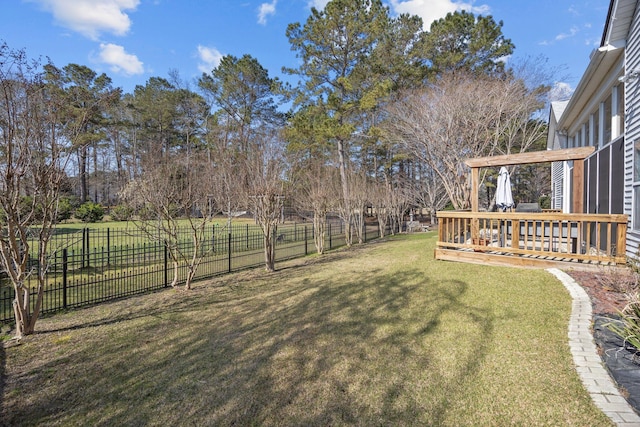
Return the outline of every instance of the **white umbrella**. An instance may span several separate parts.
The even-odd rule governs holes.
[[[511,183],[509,173],[506,167],[501,167],[498,177],[496,189],[496,206],[504,211],[514,206],[511,188]]]

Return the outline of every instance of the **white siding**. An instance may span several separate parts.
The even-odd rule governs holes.
[[[640,79],[629,79],[625,84],[625,141],[624,154],[625,158],[624,189],[624,213],[628,215],[630,219],[633,218],[633,161],[634,141],[639,140],[640,136],[640,101],[639,91],[640,87]],[[636,7],[627,40],[625,52],[625,70],[627,74],[633,70],[640,69],[640,12],[636,3]],[[627,256],[635,256],[638,250],[640,243],[640,233],[631,230],[632,225],[630,220],[627,236],[627,245],[626,250]]]
[[[563,166],[563,162],[553,162],[551,167],[552,187],[552,200],[551,209],[562,209],[563,207]]]

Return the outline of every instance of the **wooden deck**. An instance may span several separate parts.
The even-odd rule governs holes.
[[[559,267],[564,268],[588,268],[594,266],[626,264],[626,235],[628,219],[626,215],[576,214],[565,214],[554,212],[533,213],[448,211],[437,212],[439,224],[438,230],[439,236],[435,252],[435,259],[463,262],[535,268]]]

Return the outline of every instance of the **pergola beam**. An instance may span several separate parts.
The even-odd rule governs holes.
[[[577,213],[582,213],[583,206],[584,178],[584,165],[582,161],[595,151],[595,147],[581,147],[577,148],[522,153],[475,158],[466,160],[465,164],[471,168],[471,211],[476,213],[479,209],[479,168],[484,167],[510,166],[515,165],[543,163],[561,161],[580,160],[574,164],[573,190],[572,188],[574,202],[573,211]]]
[[[493,156],[469,159],[465,160],[465,164],[472,168],[483,167],[508,166],[514,165],[543,163],[556,161],[583,160],[595,151],[595,147],[580,147],[567,149],[532,152]]]

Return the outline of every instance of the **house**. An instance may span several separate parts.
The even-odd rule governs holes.
[[[547,149],[552,150],[586,147],[594,147],[594,152],[584,160],[560,161],[552,162],[552,209],[560,209],[563,213],[626,214],[629,220],[626,230],[626,256],[636,256],[640,243],[640,0],[611,0],[600,44],[591,54],[589,64],[570,100],[552,103],[550,110]],[[574,174],[575,162],[583,162],[580,174]],[[582,189],[576,193],[575,188]]]

